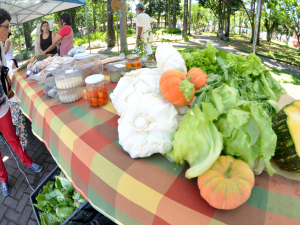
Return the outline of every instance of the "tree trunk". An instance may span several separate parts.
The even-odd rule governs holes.
[[[176,21],[177,23],[176,18],[176,0],[173,0],[173,28],[176,28]]]
[[[168,13],[168,27],[171,27],[171,0],[169,0]]]
[[[126,0],[120,0],[123,4],[123,8],[119,11],[120,13],[120,38],[121,46],[121,50],[128,50],[127,45],[127,26],[126,9]]]
[[[258,23],[258,31],[257,38],[257,42],[256,42],[258,46],[260,43],[260,38],[259,40],[260,34],[261,21],[261,17],[263,8],[264,0],[262,0],[261,3],[261,10],[260,8],[261,11]]]
[[[94,4],[93,5],[93,29],[96,29],[96,8]]]
[[[230,35],[229,36],[230,28],[230,11],[229,4],[229,0],[227,0],[227,31],[226,31],[228,39]]]
[[[76,10],[77,9],[73,8],[71,9],[70,10],[71,24],[72,29],[74,33],[78,32],[78,31],[75,20],[76,20]]]
[[[113,0],[107,0],[107,46],[109,47],[113,47],[115,46],[116,38],[115,34],[114,21],[113,12],[111,8],[111,1]]]
[[[254,36],[255,26],[255,10],[256,0],[253,1],[254,0],[252,0],[253,2],[252,15],[252,21],[251,25],[252,29],[252,33],[250,42],[253,43]]]
[[[188,34],[191,35],[191,9],[192,5],[191,4],[191,0],[189,0],[189,27],[188,31],[189,29]]]
[[[222,13],[221,8],[221,4],[222,0],[219,0],[218,11],[219,11],[218,26],[218,30],[217,37],[221,37],[222,33],[221,32],[221,17]]]
[[[27,50],[31,50],[32,44],[31,32],[33,31],[32,26],[32,21],[27,22],[23,23],[23,28],[25,41],[26,47]]]
[[[187,34],[187,20],[188,4],[188,0],[184,0],[184,7],[183,22],[183,28],[182,35],[184,38]]]
[[[242,12],[240,12],[240,16],[239,27],[239,34],[241,34],[242,18]]]

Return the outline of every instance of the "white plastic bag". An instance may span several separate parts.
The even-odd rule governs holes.
[[[127,108],[127,103],[131,102],[135,102],[139,96],[144,95],[149,93],[158,94],[160,93],[159,84],[159,80],[161,75],[158,69],[150,69],[144,68],[146,69],[142,69],[134,70],[128,73],[123,77],[119,81],[117,86],[113,92],[110,96],[113,104],[118,113],[119,116],[121,116],[123,111]]]
[[[157,47],[156,53],[155,55],[157,63],[157,67],[159,70],[161,74],[169,70],[178,70],[184,74],[185,75],[187,74],[187,70],[184,59],[183,58],[179,52],[171,45],[166,43],[163,43]]]

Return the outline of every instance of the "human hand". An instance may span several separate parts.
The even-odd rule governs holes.
[[[7,95],[8,99],[12,98],[14,96],[14,92],[11,90],[7,92],[9,93]]]

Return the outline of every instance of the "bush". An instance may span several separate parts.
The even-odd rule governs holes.
[[[34,56],[34,51],[30,50],[29,51],[27,50],[23,50],[21,51],[22,57],[23,62],[25,60],[27,60]],[[21,60],[21,56],[19,52],[15,57],[15,58],[19,63]]]
[[[105,31],[104,33],[102,32],[96,31],[98,32],[90,33],[90,41],[93,42],[95,41],[100,42],[105,42],[107,38],[107,34]],[[81,46],[89,43],[88,36],[87,34],[83,36],[74,37],[73,42],[75,46]]]
[[[134,29],[128,28],[127,30],[127,34],[135,34],[136,32],[136,30]]]
[[[162,30],[162,34],[166,33],[169,34],[181,34],[181,30],[177,28],[167,28]]]

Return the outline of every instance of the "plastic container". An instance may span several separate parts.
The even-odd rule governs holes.
[[[115,225],[115,223],[100,213],[92,207],[89,203],[90,202],[86,202],[78,208],[73,214],[62,223],[62,225],[78,225],[90,223],[92,225],[92,224],[96,224]],[[38,194],[43,192],[43,186],[44,186],[49,182],[55,181],[55,176],[60,174],[60,170],[58,166],[57,165],[54,169],[44,180],[30,195],[30,199],[35,217],[38,224],[39,225],[41,225],[40,213],[42,213],[43,212],[33,205],[37,203],[36,198]]]
[[[74,56],[73,58],[77,61],[88,58],[94,55],[91,54],[89,53],[79,53],[75,55]]]
[[[87,98],[88,101],[91,106],[96,107],[102,106],[106,104],[108,100],[108,95],[104,80],[104,75],[100,74],[96,74],[98,75],[92,75],[86,78],[85,80],[86,84]]]
[[[134,69],[138,69],[142,68],[142,62],[140,56],[136,54],[129,54],[131,55],[127,55],[126,58],[126,68]]]
[[[82,98],[84,94],[83,89],[83,83],[81,83],[81,84],[75,87],[67,89],[57,89],[57,92],[59,96],[60,101],[63,103],[69,103],[74,102]]]
[[[107,65],[107,69],[109,73],[110,81],[114,83],[118,82],[120,79],[122,75],[121,72],[126,70],[126,65],[124,60],[123,62],[111,63]]]
[[[70,68],[57,71],[54,73],[52,74],[55,76],[55,80],[57,88],[60,89],[67,89],[75,87],[83,83],[83,81],[81,73],[81,68],[79,67],[70,67]]]
[[[76,61],[75,66],[80,67],[81,69],[82,79],[85,80],[85,78],[91,75],[98,74],[102,74],[103,70],[103,66],[102,61],[99,55],[95,54],[88,54],[88,55],[79,58],[77,58],[81,60]],[[80,54],[76,54],[75,56],[76,56]],[[84,54],[86,54],[85,52]]]

